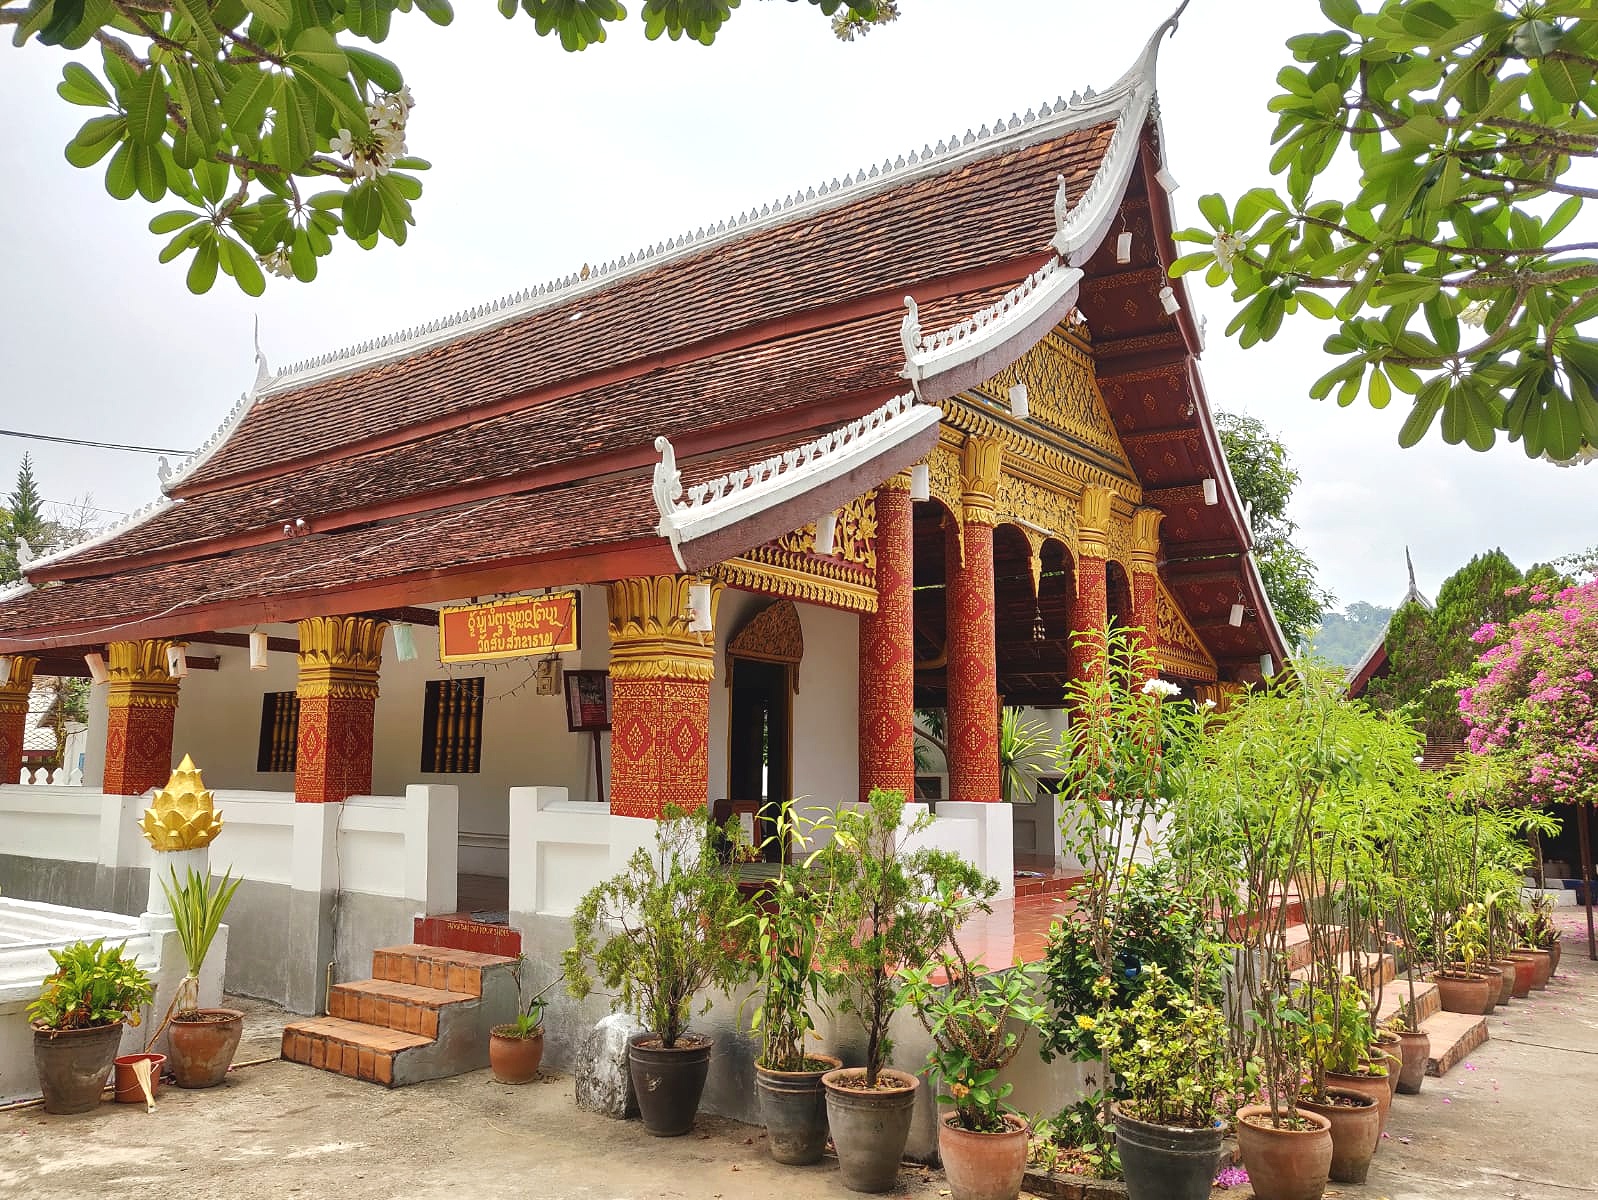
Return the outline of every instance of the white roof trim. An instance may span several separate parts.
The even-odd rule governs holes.
[[[653,488],[655,501],[661,517],[656,533],[670,541],[680,569],[684,566],[680,545],[702,538],[849,474],[886,451],[939,424],[942,414],[938,406],[917,404],[911,392],[889,400],[866,415],[812,441],[687,489],[688,502],[680,501],[683,490],[672,444],[663,436],[654,440],[663,460],[655,466]]]
[[[900,331],[908,356],[902,374],[914,383],[977,359],[1006,340],[1015,329],[1023,329],[1058,303],[1072,298],[1085,274],[1080,268],[1063,266],[1055,257],[1000,299],[955,325],[924,336],[920,334],[917,307],[912,297],[905,297],[907,312]]]
[[[32,561],[25,570],[28,575],[45,566],[69,560],[79,553],[104,544],[147,522],[167,509],[182,502],[162,496],[129,514],[121,521],[82,541]],[[0,599],[11,598],[4,593],[0,593]]]

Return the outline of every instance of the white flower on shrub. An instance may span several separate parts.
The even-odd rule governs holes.
[[[1162,697],[1175,697],[1180,695],[1181,691],[1179,686],[1156,677],[1148,679],[1140,689],[1143,695],[1156,695]]]

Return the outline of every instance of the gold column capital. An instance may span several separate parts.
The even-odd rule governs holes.
[[[1130,554],[1130,564],[1133,571],[1152,572],[1156,570],[1160,544],[1159,530],[1165,514],[1157,508],[1143,507],[1134,511],[1131,523]]]
[[[377,697],[382,654],[382,640],[389,623],[375,618],[352,616],[305,617],[298,622],[299,642],[298,656],[299,678],[296,691],[300,699],[322,697]]]
[[[1109,488],[1091,486],[1083,489],[1078,501],[1078,547],[1081,556],[1105,559],[1109,556],[1109,535],[1114,494]]]
[[[697,582],[709,584],[712,625],[725,587],[719,580],[702,580],[690,575],[662,575],[624,578],[607,584],[610,642],[610,674],[613,679],[671,679],[707,682],[714,677],[714,635],[693,633],[688,630],[690,589]]]
[[[9,679],[4,685],[0,685],[0,712],[14,712],[27,710],[37,660],[31,656],[10,655],[11,667]]]
[[[131,708],[173,708],[177,707],[179,681],[171,676],[168,670],[167,653],[172,646],[186,644],[168,639],[147,639],[138,641],[112,642],[107,646],[107,669],[109,677],[107,703],[108,709]]]
[[[878,485],[876,490],[881,491],[886,490],[908,492],[911,487],[911,477],[909,471],[902,471],[886,479]]]
[[[1003,444],[999,439],[970,436],[966,439],[963,449],[961,463],[962,508],[965,521],[992,525],[995,521],[995,509],[1003,459]]]

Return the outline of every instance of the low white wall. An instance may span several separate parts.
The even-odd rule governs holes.
[[[0,784],[0,852],[24,856],[82,862],[96,862],[99,856],[102,799],[99,793],[79,787]]]

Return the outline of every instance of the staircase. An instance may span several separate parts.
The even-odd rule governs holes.
[[[514,1020],[519,1002],[512,958],[466,950],[412,944],[379,949],[373,952],[373,978],[334,985],[328,999],[328,1015],[289,1023],[282,1032],[282,1058],[392,1088],[487,1067],[489,1028]]]

